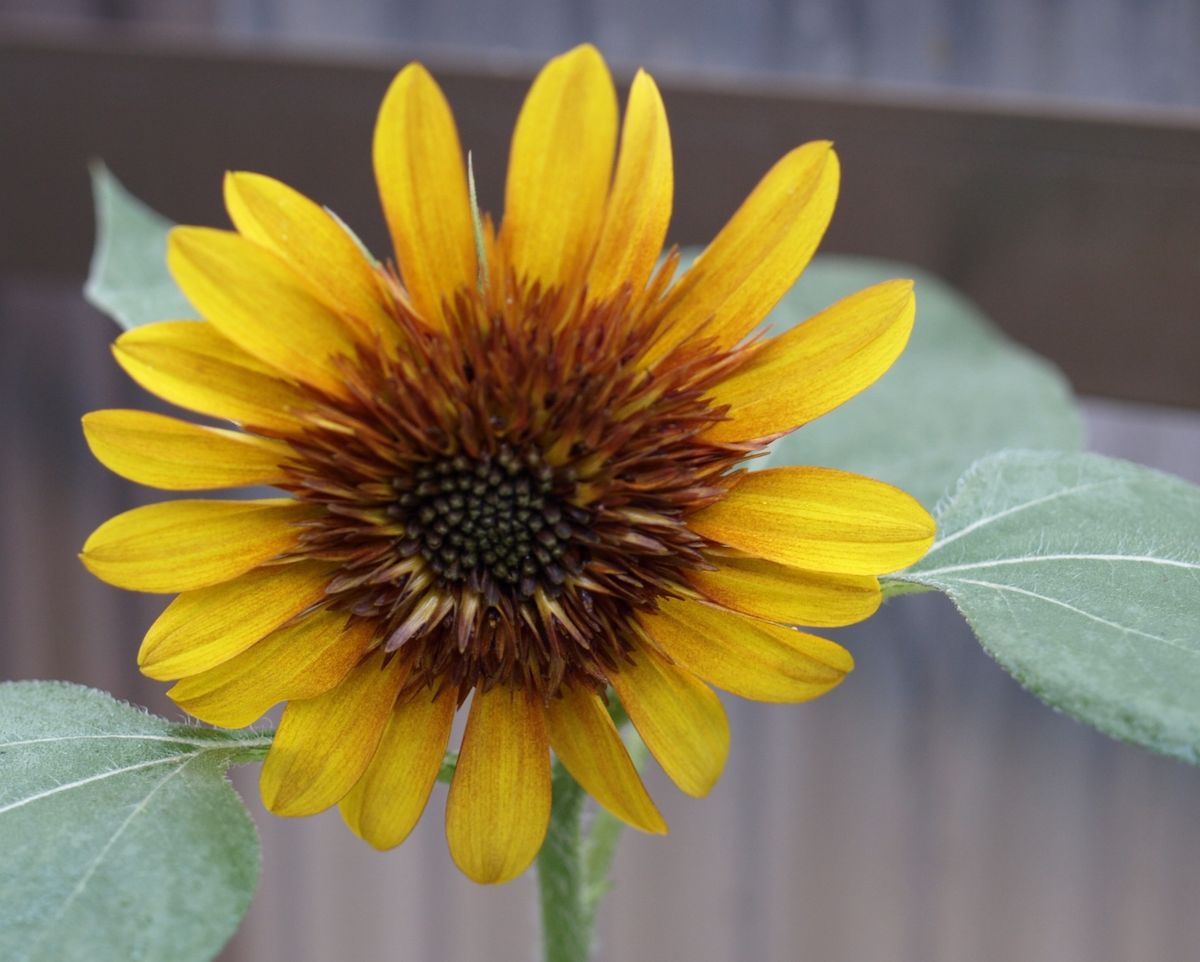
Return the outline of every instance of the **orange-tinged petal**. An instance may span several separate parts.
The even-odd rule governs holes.
[[[334,394],[346,393],[336,362],[339,356],[351,357],[356,352],[350,326],[314,296],[286,263],[266,248],[234,232],[195,227],[175,227],[168,236],[167,263],[174,278],[193,306],[228,339],[284,374]]]
[[[452,304],[456,291],[476,285],[477,264],[473,224],[462,152],[453,116],[441,89],[421,64],[413,63],[404,68],[393,81],[383,101],[375,127],[373,153],[376,179],[404,283],[418,313],[432,324],[441,326],[443,298]]]
[[[92,574],[113,585],[135,591],[162,593],[192,590],[227,581],[276,558],[295,545],[301,529],[296,524],[312,516],[312,509],[285,498],[251,501],[180,500],[139,507],[113,517],[96,529],[84,545],[80,558]]]
[[[295,386],[280,378],[278,373],[228,340],[206,321],[165,321],[136,328],[119,336],[113,347],[114,356],[126,373],[143,388],[173,404],[195,412],[267,429],[286,431],[295,429],[296,420],[287,412],[305,405],[305,397]]]
[[[891,366],[907,344],[916,311],[911,280],[888,281],[847,297],[794,328],[766,342],[749,363],[710,392],[714,406],[730,405],[729,418],[705,432],[707,437],[719,441],[743,440],[765,437],[792,430],[827,413],[868,387]]]
[[[377,849],[385,850],[399,845],[409,834],[421,816],[441,767],[457,707],[457,689],[450,685],[436,697],[425,688],[396,705],[374,758],[364,774],[339,804],[342,816],[352,831]]]
[[[614,723],[599,696],[585,687],[563,686],[560,697],[552,698],[547,706],[547,723],[551,745],[559,759],[575,779],[607,810],[634,827],[650,833],[664,834],[667,827],[645,788]]]
[[[627,282],[635,294],[644,287],[660,257],[671,214],[673,191],[672,152],[667,118],[660,94],[652,78],[640,69],[632,82],[621,137],[621,146],[603,225],[588,275],[589,292],[594,299],[601,300],[617,293]]]
[[[99,461],[115,473],[141,484],[172,490],[198,490],[278,483],[285,477],[279,465],[290,454],[290,448],[282,443],[238,432],[207,427],[144,411],[112,409],[87,413],[82,420],[85,436],[90,449]]]
[[[515,128],[510,153],[501,237],[517,273],[545,286],[568,285],[583,277],[602,226],[613,166],[618,117],[616,94],[609,71],[597,49],[587,43],[551,60],[538,75],[528,93]]]
[[[724,607],[782,624],[827,627],[849,625],[870,617],[880,607],[881,595],[878,580],[872,576],[846,575],[809,571],[743,555],[732,554],[713,555],[710,559],[721,566],[715,571],[697,570],[690,575],[691,584],[707,598]]]
[[[375,627],[365,620],[349,624],[346,613],[321,609],[274,631],[230,659],[177,682],[167,693],[187,713],[209,724],[227,728],[240,728],[253,723],[279,701],[311,699],[333,688],[362,660],[375,639]]]
[[[460,869],[474,881],[485,884],[503,883],[524,872],[540,850],[548,823],[551,801],[551,783],[549,753],[543,706],[524,690],[497,686],[486,692],[476,690],[470,709],[463,744],[447,799],[446,832],[451,855]]]
[[[284,711],[259,780],[263,804],[276,815],[303,816],[317,813],[339,802],[360,778],[376,752],[401,687],[409,672],[409,664],[398,658],[385,659],[381,649],[354,668],[339,685],[312,699],[290,701]]]
[[[326,587],[334,569],[332,565],[303,562],[295,564],[268,566],[253,570],[230,581],[183,593],[172,601],[147,632],[138,654],[138,664],[145,675],[162,680],[176,679],[207,670],[241,653],[267,635],[324,598]]]
[[[692,674],[672,664],[652,650],[644,648],[632,655],[632,662],[623,666],[610,679],[633,723],[653,756],[682,791],[697,797],[707,794],[721,775],[729,750],[730,734],[725,712],[714,692]]]
[[[832,216],[839,185],[839,164],[830,142],[813,142],[794,149],[774,165],[712,242],[674,286],[667,302],[668,326],[647,356],[651,363],[664,355],[669,349],[694,336],[714,339],[719,350],[733,346],[754,328],[792,286],[815,252]]]
[[[847,650],[828,640],[696,602],[666,598],[658,612],[640,615],[644,629],[676,663],[707,681],[741,697],[770,702],[798,702],[815,698],[839,684],[854,665]]]
[[[323,208],[290,187],[268,176],[246,172],[228,172],[224,184],[225,201],[230,218],[243,236],[268,249],[288,263],[296,275],[334,312],[354,320],[362,333],[387,329],[391,322],[375,272],[359,245],[341,224]]]
[[[897,488],[873,479],[828,468],[808,467],[783,467],[743,473],[723,500],[688,517],[688,525],[696,533],[752,555],[796,567],[842,574],[878,575],[906,567],[922,557],[933,542],[935,521],[914,498]]]

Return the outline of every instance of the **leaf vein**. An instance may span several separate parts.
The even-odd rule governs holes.
[[[54,916],[47,924],[34,946],[39,945],[56,923],[64,917],[72,904],[83,892],[108,853],[140,813],[145,810],[151,799],[165,784],[178,775],[193,761],[203,753],[198,752],[178,757],[172,760],[179,762],[178,766],[157,782],[146,795],[131,811],[89,864],[70,893]]]
[[[1135,635],[1161,643],[1191,656],[1200,656],[1200,652],[1179,642],[1113,621],[1087,611],[1060,599],[1015,586],[972,579],[954,579],[959,583],[1019,594],[1064,608],[1085,618],[1126,633]],[[1014,619],[1019,620],[1017,613],[1013,612]]]
[[[104,734],[77,734],[31,739],[0,743],[0,749],[19,747],[40,744],[50,744],[80,740],[120,740],[149,741],[192,746],[208,750],[254,747],[268,747],[271,743],[271,737],[231,740],[227,742],[147,734],[126,734],[106,733]]]
[[[937,541],[926,554],[927,558],[942,548],[960,538],[992,523],[1023,511],[1058,499],[1105,486],[1124,483],[1124,479],[1109,479],[1104,481],[1094,482],[1060,490],[1055,492],[978,519],[965,527]]]
[[[1051,561],[1097,561],[1139,563],[1151,564],[1200,571],[1200,563],[1142,555],[1057,553],[1055,554],[1031,555],[964,563],[925,570],[917,569],[895,576],[910,580],[920,581],[932,576],[979,569]]]

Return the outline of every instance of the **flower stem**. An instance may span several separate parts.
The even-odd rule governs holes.
[[[603,810],[597,812],[588,832],[583,831],[583,810],[587,795],[583,789],[559,762],[555,760],[552,777],[553,800],[547,835],[537,861],[543,928],[543,962],[588,962],[592,956],[595,923],[600,903],[611,887],[609,872],[625,823]],[[621,735],[636,767],[641,771],[649,752],[631,728]],[[628,717],[615,694],[609,691],[609,710],[618,729],[626,728]]]
[[[582,818],[585,796],[583,790],[560,763],[554,762],[551,813],[546,838],[537,860],[537,867],[543,930],[543,962],[587,962],[591,955],[594,913],[589,909]]]

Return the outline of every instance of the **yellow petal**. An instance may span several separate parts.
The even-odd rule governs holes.
[[[168,237],[167,264],[177,283],[194,307],[228,339],[284,374],[336,395],[346,393],[335,359],[340,356],[352,357],[355,350],[349,326],[312,294],[285,262],[265,248],[233,232],[194,227],[176,227]]]
[[[468,718],[461,753],[447,799],[446,832],[451,855],[460,869],[474,881],[485,884],[507,882],[524,871],[540,850],[549,819],[551,796],[549,751],[542,704],[522,690],[498,686],[486,692],[476,690]]]
[[[330,564],[302,563],[258,568],[227,582],[183,593],[172,601],[147,632],[138,654],[138,663],[144,674],[160,680],[169,680],[199,673],[227,661],[324,598],[325,590],[334,569]]]
[[[831,641],[696,602],[666,599],[658,612],[640,616],[643,627],[675,662],[708,682],[742,697],[768,702],[798,702],[815,698],[839,684],[854,665],[848,651]]]
[[[687,518],[689,527],[700,535],[761,558],[811,570],[856,575],[877,575],[902,569],[922,557],[932,543],[936,525],[925,509],[907,493],[880,481],[832,469],[812,467],[782,467],[742,474],[725,498]]]
[[[163,593],[192,590],[227,581],[273,559],[295,545],[300,531],[296,523],[312,517],[312,509],[287,499],[249,501],[179,500],[136,508],[111,518],[94,531],[83,547],[80,559],[93,574],[112,585],[130,590]]]
[[[720,568],[715,571],[696,571],[690,577],[692,585],[708,598],[724,607],[782,624],[827,627],[849,625],[870,617],[880,607],[881,595],[878,580],[872,576],[845,575],[808,571],[742,555],[731,554],[710,557]]]
[[[830,142],[813,142],[792,150],[773,166],[722,230],[671,290],[665,310],[670,323],[647,357],[651,362],[663,356],[669,349],[694,336],[714,339],[718,348],[725,349],[737,343],[761,321],[798,278],[816,250],[832,216],[839,183],[839,164]]]
[[[225,203],[232,221],[243,236],[267,248],[288,263],[295,273],[334,312],[354,319],[363,333],[389,328],[391,322],[375,272],[357,243],[342,225],[324,209],[303,195],[273,178],[249,172],[228,172],[225,179]]]
[[[618,115],[615,90],[604,60],[593,46],[585,44],[551,60],[536,77],[519,115],[511,146],[501,235],[517,273],[546,286],[567,285],[582,277],[596,244],[604,216],[614,158]]]
[[[260,791],[264,805],[277,816],[306,816],[322,811],[343,799],[364,772],[376,751],[400,689],[408,674],[409,664],[396,657],[385,660],[381,649],[356,666],[338,686],[314,698],[288,702],[260,776]]]
[[[119,336],[112,349],[116,360],[135,382],[163,399],[191,411],[276,431],[294,430],[297,422],[287,412],[306,406],[305,396],[293,385],[279,378],[274,370],[232,343],[207,322],[168,321],[142,326]]]
[[[624,665],[610,679],[633,723],[653,756],[683,792],[697,797],[707,794],[721,775],[729,750],[730,736],[727,718],[718,698],[710,688],[690,673],[672,664],[651,650],[643,649],[633,654],[631,664]]]
[[[375,174],[402,277],[417,312],[433,325],[443,324],[442,300],[452,303],[457,290],[475,287],[477,268],[474,234],[463,155],[452,113],[440,88],[422,65],[414,63],[404,68],[393,81],[383,101],[375,127],[373,150]]]
[[[594,299],[602,300],[616,293],[627,282],[635,294],[644,287],[660,256],[670,219],[673,194],[672,152],[667,118],[660,94],[652,78],[640,69],[631,86],[621,137],[621,145],[612,190],[607,203],[604,223],[588,275],[589,292]]]
[[[612,720],[599,696],[583,687],[563,687],[560,697],[552,698],[547,707],[547,720],[550,742],[558,758],[576,780],[606,809],[629,824],[646,832],[664,834],[668,828],[649,796]]]
[[[441,767],[457,707],[457,690],[451,685],[436,698],[425,688],[395,706],[376,754],[364,774],[340,803],[342,816],[352,831],[377,849],[392,849],[405,839],[419,820]]]
[[[746,366],[712,390],[713,405],[730,405],[729,419],[706,431],[706,436],[718,442],[766,437],[791,430],[827,413],[871,385],[892,365],[907,343],[913,324],[915,305],[911,281],[895,279],[849,296],[794,328],[768,341]]]
[[[198,490],[278,483],[285,477],[279,465],[291,452],[286,444],[237,432],[207,427],[144,411],[111,409],[87,413],[82,420],[85,436],[90,449],[99,461],[115,473],[141,484],[172,490]]]
[[[207,723],[226,728],[241,728],[254,722],[279,701],[310,699],[333,688],[362,660],[375,638],[375,627],[365,620],[348,624],[346,613],[321,609],[276,630],[233,657],[176,683],[167,693],[175,703],[191,715]]]

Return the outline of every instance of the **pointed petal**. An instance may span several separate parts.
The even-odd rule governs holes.
[[[588,275],[589,293],[594,300],[601,300],[616,294],[626,282],[635,293],[643,289],[661,254],[671,214],[673,191],[672,151],[666,113],[658,90],[651,76],[639,70],[631,86],[621,138],[621,145],[612,190],[607,203],[604,223]]]
[[[340,803],[341,815],[353,832],[377,849],[385,850],[397,846],[408,836],[423,812],[443,761],[457,707],[457,691],[450,685],[436,697],[426,688],[418,691],[395,707],[376,754],[364,774]]]
[[[692,336],[714,338],[719,349],[731,348],[761,321],[798,278],[816,250],[832,216],[839,183],[839,164],[829,142],[811,142],[788,153],[768,172],[723,229],[675,285],[667,300],[668,326],[647,357],[652,362]]]
[[[145,675],[165,681],[189,676],[223,663],[325,598],[325,588],[336,569],[332,565],[301,561],[295,564],[259,567],[227,582],[182,593],[164,609],[146,635],[138,652],[138,666]]]
[[[727,718],[718,698],[709,687],[692,675],[646,647],[632,654],[632,661],[609,678],[648,749],[680,789],[690,795],[699,797],[707,794],[720,776],[728,754],[730,738]]]
[[[144,411],[111,409],[91,412],[83,416],[82,422],[87,443],[97,460],[122,477],[150,486],[173,490],[199,490],[279,483],[285,476],[279,464],[290,455],[290,448],[282,443],[238,432],[207,427]]]
[[[338,314],[353,319],[363,334],[387,328],[391,322],[375,272],[357,243],[342,225],[323,208],[285,184],[264,175],[246,172],[228,172],[224,184],[225,202],[230,217],[241,235],[266,248],[283,260],[326,306]]]
[[[808,571],[742,555],[713,555],[710,559],[721,566],[717,571],[696,571],[690,577],[691,582],[705,597],[726,608],[778,623],[819,627],[844,626],[864,620],[874,614],[882,601],[878,580],[872,576],[845,575]]]
[[[353,357],[355,347],[350,326],[317,299],[283,261],[264,247],[233,232],[194,227],[175,227],[168,236],[167,264],[176,282],[198,312],[231,341],[285,375],[339,396],[345,391],[335,360],[339,356]]]
[[[704,680],[741,697],[767,702],[799,702],[817,697],[839,684],[854,665],[847,650],[828,640],[695,602],[666,599],[657,612],[640,616],[644,629],[676,663]]]
[[[511,146],[501,235],[517,273],[545,286],[568,285],[583,278],[603,222],[613,164],[618,115],[615,90],[607,68],[599,52],[587,43],[551,60],[536,77],[519,115]]]
[[[143,388],[173,404],[198,413],[277,431],[295,430],[296,420],[287,411],[306,407],[305,397],[295,386],[280,378],[277,372],[232,343],[207,322],[167,321],[138,327],[120,336],[113,346],[114,356],[126,373]]]
[[[558,758],[576,780],[609,812],[636,828],[655,834],[665,834],[667,827],[645,788],[614,723],[599,696],[585,687],[563,687],[560,697],[551,699],[547,707],[547,720],[550,742]]]
[[[811,570],[857,575],[877,575],[902,569],[922,557],[934,540],[935,523],[924,508],[904,491],[874,479],[826,468],[808,467],[784,467],[743,473],[723,500],[688,517],[688,526],[698,534],[760,558]]]
[[[335,687],[366,654],[374,640],[374,626],[364,620],[347,625],[347,614],[321,609],[279,628],[233,657],[176,683],[167,693],[180,708],[204,722],[229,729],[249,726],[279,701],[311,699]]]
[[[114,586],[136,591],[167,593],[196,589],[227,581],[276,558],[296,544],[300,529],[296,523],[312,517],[313,509],[288,499],[248,501],[180,500],[138,507],[111,518],[94,531],[83,547],[81,559],[91,573]]]
[[[172,601],[147,632],[137,656],[140,669],[151,678],[167,680],[193,675],[229,660],[325,597],[325,589],[334,570],[332,565],[303,562],[255,569],[228,582],[182,593]]]
[[[540,849],[550,817],[551,791],[549,751],[542,705],[523,690],[498,686],[484,693],[476,689],[469,714],[461,752],[447,799],[446,832],[451,855],[463,873],[480,884],[505,883],[525,871]]]
[[[706,432],[707,437],[721,442],[765,437],[792,430],[827,413],[874,383],[894,362],[907,344],[916,311],[911,281],[895,279],[849,296],[794,328],[768,341],[749,363],[711,391],[714,406],[730,405],[729,417]]]
[[[422,65],[414,63],[404,68],[393,81],[383,101],[375,127],[373,154],[376,179],[403,279],[417,312],[435,327],[443,324],[442,299],[452,302],[458,289],[475,287],[477,267],[474,234],[463,155],[453,116],[440,88]]]
[[[264,805],[276,815],[301,816],[315,814],[339,802],[357,782],[375,754],[397,696],[409,670],[408,664],[394,657],[386,661],[381,650],[361,662],[338,686],[315,698],[288,702],[260,776],[260,791]]]

